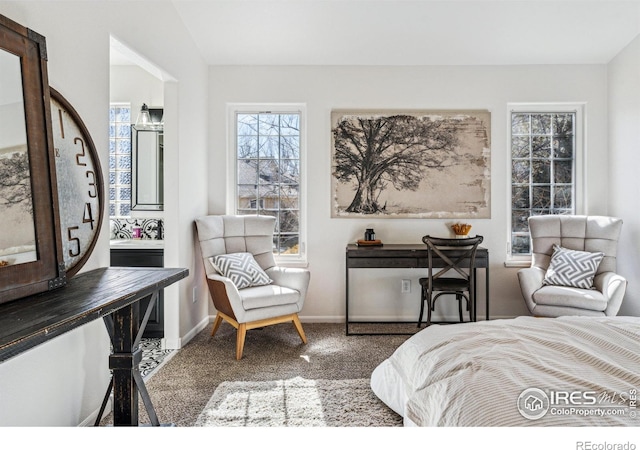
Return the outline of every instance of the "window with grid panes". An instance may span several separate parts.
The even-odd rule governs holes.
[[[301,130],[301,113],[297,111],[272,111],[268,112],[246,111],[235,111],[235,173],[236,177],[235,206],[236,213],[244,215],[251,214],[269,215],[276,218],[274,237],[274,254],[282,256],[301,256]]]
[[[576,140],[578,123],[576,111],[540,111],[514,110],[511,114],[510,143],[511,153],[511,216],[510,257],[526,256],[531,255],[530,236],[527,220],[529,216],[552,214],[574,214],[576,210],[576,167],[577,145]]]
[[[129,217],[131,205],[131,113],[130,104],[116,103],[112,103],[110,106],[109,116],[110,120],[109,129],[109,211],[110,217]]]

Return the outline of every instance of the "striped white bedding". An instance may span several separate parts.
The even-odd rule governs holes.
[[[591,318],[585,317],[565,317],[554,319],[521,317],[514,319],[451,325],[433,325],[411,337],[373,371],[370,386],[380,399],[405,418],[405,425],[432,426],[640,426],[640,400],[635,409],[633,397],[640,388],[640,317]],[[523,390],[537,387],[550,397],[546,415],[535,420],[523,416],[518,409],[518,399]]]

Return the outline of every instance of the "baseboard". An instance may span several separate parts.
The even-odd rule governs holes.
[[[350,321],[357,322],[387,322],[385,321],[394,322],[417,322],[418,318],[418,314],[414,315],[406,316],[375,315],[350,315]],[[459,321],[459,314],[453,315],[432,315],[431,319],[435,322],[441,321],[444,322],[455,322]],[[465,321],[469,320],[469,315],[464,313],[463,318]],[[477,320],[484,320],[484,316],[479,315]],[[426,312],[423,317],[423,321],[426,320]],[[345,322],[345,318],[343,317],[342,321]]]
[[[375,316],[350,316],[350,321],[375,322],[395,321],[400,322],[417,322],[417,316],[405,317]],[[299,316],[302,323],[345,323],[346,319],[345,316]],[[433,316],[431,320],[438,321],[449,321],[454,322],[459,320],[459,315],[451,316]],[[512,319],[517,316],[491,315],[490,320],[505,319]],[[478,314],[477,321],[484,321],[485,317],[484,314]],[[468,320],[468,315],[465,315],[465,320]]]
[[[214,316],[207,316],[197,324],[192,329],[179,339],[175,340],[163,339],[162,344],[163,348],[170,349],[180,349],[196,336],[196,335],[210,324],[213,320]]]
[[[345,323],[345,316],[299,316],[301,322],[306,323]]]

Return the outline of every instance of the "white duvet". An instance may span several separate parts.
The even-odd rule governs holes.
[[[640,317],[587,318],[583,317],[566,317],[554,319],[522,317],[514,319],[451,325],[433,325],[411,337],[373,371],[370,385],[376,395],[405,419],[405,425],[432,426],[640,426],[640,401],[636,403],[635,396],[640,389]],[[541,396],[547,398],[547,404],[535,405]]]

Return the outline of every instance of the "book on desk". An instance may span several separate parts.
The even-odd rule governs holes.
[[[367,240],[359,239],[356,241],[356,245],[364,247],[369,246],[382,246],[383,244],[380,239],[372,240]]]

